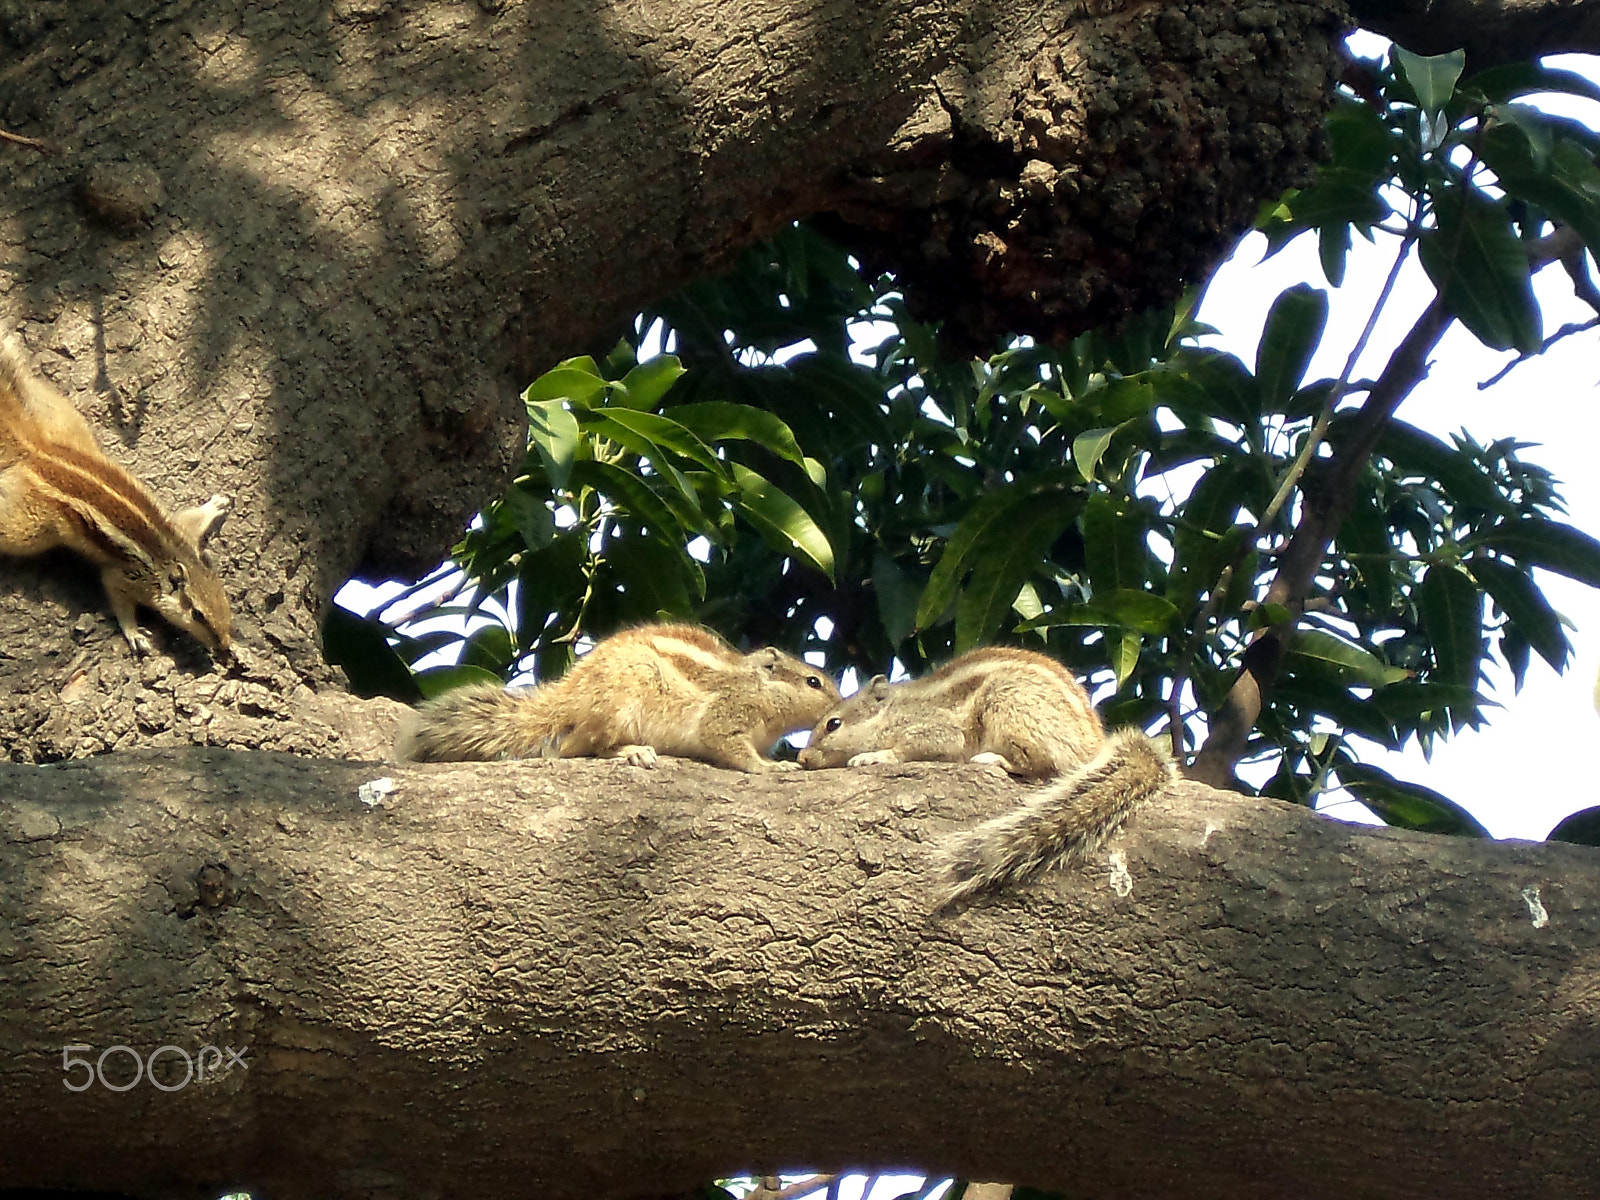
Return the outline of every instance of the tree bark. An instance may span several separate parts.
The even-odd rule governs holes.
[[[52,759],[159,739],[332,754],[364,752],[340,730],[367,717],[303,719],[305,694],[331,705],[340,683],[318,655],[317,618],[347,577],[430,568],[523,456],[522,386],[552,362],[610,337],[641,306],[798,217],[827,212],[861,252],[902,270],[910,299],[969,342],[1011,330],[1058,338],[1169,296],[1219,255],[1264,198],[1303,178],[1315,153],[1344,10],[1333,0],[1190,4],[845,0],[534,3],[427,0],[8,0],[0,5],[0,126],[52,149],[0,141],[0,320],[19,328],[42,373],[73,394],[121,458],[174,507],[223,491],[236,507],[216,541],[246,658],[218,695],[206,658],[173,633],[162,665],[139,664],[117,646],[93,577],[64,561],[6,565],[0,597],[0,687],[39,695],[0,710],[0,744],[12,759]],[[52,728],[53,695],[76,685],[99,699],[65,732]]]
[[[1083,1197],[1582,1197],[1600,1194],[1592,1169],[1600,1148],[1600,854],[1575,846],[1477,842],[1340,824],[1297,808],[1186,784],[1135,819],[1098,860],[935,917],[931,849],[945,834],[1017,802],[1020,786],[981,768],[920,765],[754,778],[669,759],[655,773],[597,761],[408,768],[198,749],[130,752],[52,768],[0,767],[0,1020],[2,1024],[0,1186],[71,1187],[207,1200],[234,1186],[294,1197],[668,1194],[736,1169],[904,1167],[1029,1183]],[[219,1057],[204,1083],[184,1078],[183,1057],[211,1044]],[[140,1056],[164,1046],[155,1075],[118,1094]],[[398,786],[369,805],[357,789],[388,771]]]
[[[1355,19],[1365,27],[1396,40],[1418,54],[1438,54],[1465,48],[1472,69],[1562,52],[1600,53],[1600,4],[1586,0],[1350,0],[1350,10]]]

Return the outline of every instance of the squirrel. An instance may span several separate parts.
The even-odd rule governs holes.
[[[939,907],[1027,878],[1049,868],[1087,859],[1133,812],[1176,780],[1178,772],[1166,750],[1136,727],[1107,734],[1084,688],[1063,665],[1039,653],[995,647],[971,650],[918,680],[891,685],[881,674],[822,718],[799,760],[807,768],[915,761],[981,762],[999,765],[1012,774],[1055,781],[1028,796],[1020,806],[952,839],[943,852],[948,881]]]
[[[423,761],[491,760],[526,757],[621,757],[634,766],[653,767],[658,753],[682,756],[749,773],[798,769],[797,763],[773,761],[766,754],[782,735],[809,727],[841,699],[836,684],[824,672],[771,647],[743,655],[711,632],[694,626],[662,623],[630,628],[603,638],[562,677],[530,689],[507,691],[495,684],[471,685],[453,690],[423,705],[401,730],[397,748],[400,757]]]
[[[201,549],[225,517],[230,501],[218,494],[202,505],[168,514],[141,483],[105,455],[87,422],[66,396],[31,372],[16,338],[0,335],[0,553],[25,557],[65,546],[97,565],[119,628],[136,654],[149,653],[153,643],[137,623],[136,606],[145,605],[222,657],[230,654],[231,610],[222,584]]]

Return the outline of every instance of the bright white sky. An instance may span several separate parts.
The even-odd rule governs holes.
[[[1564,815],[1600,803],[1600,790],[1582,747],[1600,734],[1593,693],[1600,668],[1600,593],[1557,576],[1543,575],[1547,597],[1572,625],[1573,659],[1565,676],[1558,676],[1534,654],[1522,692],[1513,694],[1508,673],[1492,669],[1493,696],[1504,708],[1490,711],[1489,725],[1436,744],[1431,762],[1414,745],[1398,755],[1366,746],[1361,756],[1397,776],[1438,790],[1466,808],[1496,836],[1541,839]],[[1427,380],[1400,409],[1399,417],[1446,439],[1464,427],[1482,444],[1507,435],[1538,446],[1522,452],[1526,460],[1547,468],[1561,481],[1572,525],[1600,537],[1600,476],[1591,463],[1600,448],[1600,330],[1569,337],[1484,392],[1477,389],[1510,359],[1483,347],[1457,325],[1444,336]],[[1324,287],[1313,238],[1305,236],[1272,259],[1260,262],[1266,241],[1254,234],[1218,273],[1207,292],[1199,317],[1220,331],[1214,343],[1251,362],[1271,302],[1283,288],[1305,280]],[[1392,247],[1356,240],[1344,287],[1333,293],[1328,330],[1307,378],[1337,377],[1391,265]],[[1433,294],[1415,261],[1408,265],[1355,377],[1373,376]],[[1569,282],[1557,266],[1535,278],[1548,334],[1567,322],[1583,322],[1595,316],[1572,297]],[[374,590],[353,583],[340,593],[339,601],[360,612],[401,589],[393,583]],[[1562,98],[1546,105],[1600,128],[1600,105]],[[1335,793],[1321,806],[1332,815],[1372,820],[1361,806]],[[1549,62],[1600,79],[1600,59],[1564,55]],[[1363,54],[1379,54],[1382,41],[1359,34],[1352,44]]]

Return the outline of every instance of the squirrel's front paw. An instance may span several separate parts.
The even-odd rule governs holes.
[[[974,764],[998,767],[1004,774],[1013,775],[1019,773],[1011,762],[1002,755],[994,752],[984,752],[973,756],[968,760]]]
[[[646,768],[654,768],[657,763],[657,753],[653,747],[646,745],[629,745],[618,748],[617,756],[624,759],[631,766]]]
[[[892,750],[879,750],[859,753],[848,759],[847,766],[853,768],[867,765],[882,764],[891,764],[899,761],[897,753]]]
[[[768,769],[783,772],[797,771],[802,769],[800,763],[788,760],[770,760]]]

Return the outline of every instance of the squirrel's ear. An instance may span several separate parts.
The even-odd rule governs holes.
[[[869,681],[867,688],[869,695],[876,699],[881,699],[886,696],[891,685],[886,676],[880,674],[875,676]]]
[[[760,665],[770,672],[775,671],[780,662],[780,654],[775,648],[767,647],[760,652]]]

